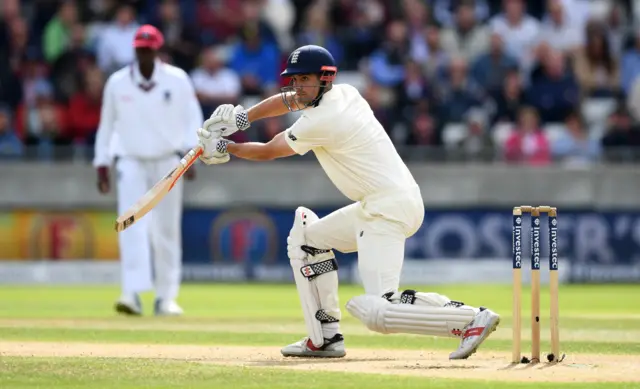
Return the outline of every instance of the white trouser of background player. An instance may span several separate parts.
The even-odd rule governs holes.
[[[330,260],[334,258],[333,249],[346,253],[357,251],[359,273],[366,295],[354,297],[347,304],[347,309],[370,329],[382,333],[402,332],[443,336],[458,336],[464,326],[473,319],[476,309],[454,304],[445,296],[434,293],[418,293],[414,305],[402,304],[391,304],[390,300],[399,303],[402,295],[398,293],[406,239],[414,234],[422,224],[424,216],[424,204],[418,188],[370,196],[361,201],[342,208],[320,219],[310,210],[300,206],[296,211],[296,219],[288,240],[290,258],[300,296],[309,335],[315,346],[321,346],[324,338],[330,338],[338,332],[341,316],[337,290],[338,280],[336,271],[326,271]],[[304,244],[325,252],[308,255],[300,261],[294,246]],[[393,298],[382,298],[389,292],[394,293]],[[313,264],[327,262],[314,268]]]
[[[182,255],[181,236],[182,203],[183,195],[183,180],[178,180],[173,188],[149,214],[130,227],[119,234],[119,243],[121,262],[122,292],[125,296],[155,289],[157,298],[169,301],[177,298],[181,277],[181,259]],[[131,206],[178,163],[180,158],[176,155],[154,160],[144,160],[129,158],[118,158],[116,165],[118,212],[122,213]]]

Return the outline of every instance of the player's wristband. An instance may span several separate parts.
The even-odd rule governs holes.
[[[246,110],[241,112],[236,115],[236,125],[238,129],[243,131],[250,127],[250,123],[248,117],[248,113]]]
[[[236,143],[232,141],[226,139],[222,139],[216,143],[216,150],[218,153],[225,154],[227,153],[227,145],[230,143]]]

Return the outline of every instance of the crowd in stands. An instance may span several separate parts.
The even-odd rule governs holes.
[[[399,149],[411,149],[414,156],[453,155],[465,159],[543,165],[556,162],[586,164],[607,158],[627,160],[640,153],[632,149],[640,146],[640,30],[636,24],[640,10],[632,0],[149,0],[1,0],[0,5],[0,160],[30,156],[41,159],[54,158],[57,150],[91,150],[99,121],[103,85],[111,73],[135,60],[131,43],[137,26],[147,23],[157,26],[166,37],[161,59],[184,69],[191,76],[206,118],[220,103],[248,104],[273,94],[286,82],[279,75],[291,50],[303,44],[321,44],[333,54],[339,65],[338,81],[356,84]],[[272,118],[251,127],[251,132],[236,134],[236,141],[252,139],[267,141],[296,118]]]

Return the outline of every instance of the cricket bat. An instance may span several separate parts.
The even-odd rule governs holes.
[[[197,146],[192,149],[182,158],[177,166],[169,172],[159,181],[143,196],[131,207],[116,219],[115,228],[117,232],[123,231],[138,221],[159,203],[171,190],[175,184],[183,175],[196,161],[203,151],[202,146]]]

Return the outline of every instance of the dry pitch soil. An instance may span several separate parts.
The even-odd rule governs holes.
[[[283,358],[277,347],[203,346],[75,343],[37,342],[0,342],[0,356],[74,357],[146,358],[188,361],[194,363],[263,368],[274,368],[296,370],[308,370],[417,376],[430,377],[511,381],[564,382],[640,382],[640,355],[601,355],[585,354],[567,355],[563,362],[555,364],[544,363],[510,365],[508,353],[481,350],[466,361],[448,361],[448,352],[438,351],[347,349],[347,357],[340,359]]]

